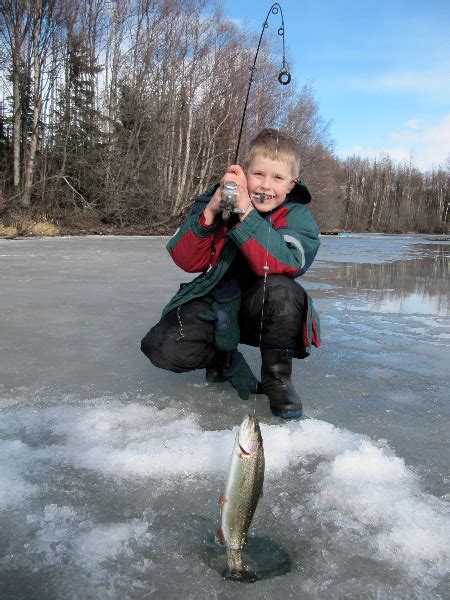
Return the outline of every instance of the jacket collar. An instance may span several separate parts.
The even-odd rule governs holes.
[[[311,201],[311,195],[304,181],[300,179],[296,179],[294,182],[294,186],[292,190],[288,193],[286,197],[286,201],[294,202],[301,204],[309,204]]]

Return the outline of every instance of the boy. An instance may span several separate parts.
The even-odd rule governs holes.
[[[190,215],[166,246],[175,263],[187,272],[202,272],[194,281],[181,285],[178,292],[165,308],[160,322],[151,329],[141,342],[141,349],[155,366],[176,372],[205,368],[207,381],[229,381],[237,390],[241,398],[248,399],[251,393],[265,393],[269,398],[271,411],[276,416],[287,419],[298,418],[302,415],[302,403],[291,381],[292,357],[303,358],[309,354],[311,344],[319,346],[319,323],[310,298],[294,279],[306,272],[316,255],[319,245],[317,226],[305,205],[310,202],[311,197],[305,185],[298,180],[299,162],[295,140],[273,129],[264,129],[253,139],[243,169],[238,165],[231,165],[220,182],[234,181],[237,185],[236,213],[225,223],[220,206],[222,188],[218,183],[196,199]],[[261,383],[257,381],[237,347],[239,343],[261,347]]]

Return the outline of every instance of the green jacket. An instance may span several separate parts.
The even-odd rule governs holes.
[[[298,181],[283,203],[270,214],[251,211],[244,221],[229,228],[220,218],[211,226],[206,226],[202,212],[217,188],[213,186],[196,199],[191,213],[169,242],[167,248],[175,263],[186,272],[200,272],[199,276],[188,283],[181,284],[180,289],[163,310],[163,315],[196,298],[211,294],[222,279],[238,253],[242,252],[256,275],[263,277],[267,269],[268,274],[282,274],[294,278],[303,275],[312,263],[319,247],[318,228],[306,205],[310,200],[310,194],[303,182]],[[306,317],[299,335],[294,355],[300,358],[308,355],[312,345],[320,346],[319,320],[314,308],[312,300],[308,294]],[[222,309],[227,310],[227,303],[232,313],[230,317],[232,325],[229,337],[222,335],[222,342],[216,343],[220,349],[232,350],[240,336],[236,332],[239,304],[234,293],[219,303]]]

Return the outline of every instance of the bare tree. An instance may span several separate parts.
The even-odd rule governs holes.
[[[24,172],[24,182],[22,198],[22,204],[26,209],[30,204],[30,197],[35,171],[35,162],[40,126],[40,121],[43,109],[44,77],[52,79],[53,73],[49,68],[44,72],[48,56],[48,52],[51,47],[51,35],[54,31],[53,22],[55,15],[55,0],[34,0],[30,5],[30,19],[32,36],[30,40],[33,60],[32,67],[33,102],[31,136],[26,158]],[[51,82],[47,82],[47,93],[51,87]]]
[[[5,26],[1,31],[4,37],[4,40],[9,51],[9,55],[11,68],[11,77],[13,85],[13,184],[16,191],[18,190],[21,182],[21,106],[20,90],[22,73],[22,64],[24,49],[24,45],[27,38],[30,26],[30,17],[29,4],[28,0],[4,0],[0,8],[2,20]]]

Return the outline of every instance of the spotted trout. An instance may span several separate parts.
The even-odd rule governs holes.
[[[264,473],[264,454],[262,437],[258,421],[255,415],[250,415],[244,419],[239,428],[233,450],[224,492],[219,499],[219,504],[221,508],[221,526],[217,534],[218,540],[227,545],[227,561],[228,569],[223,575],[228,579],[246,582],[254,582],[257,578],[256,574],[244,563],[242,554],[248,531],[256,508],[263,491]]]

